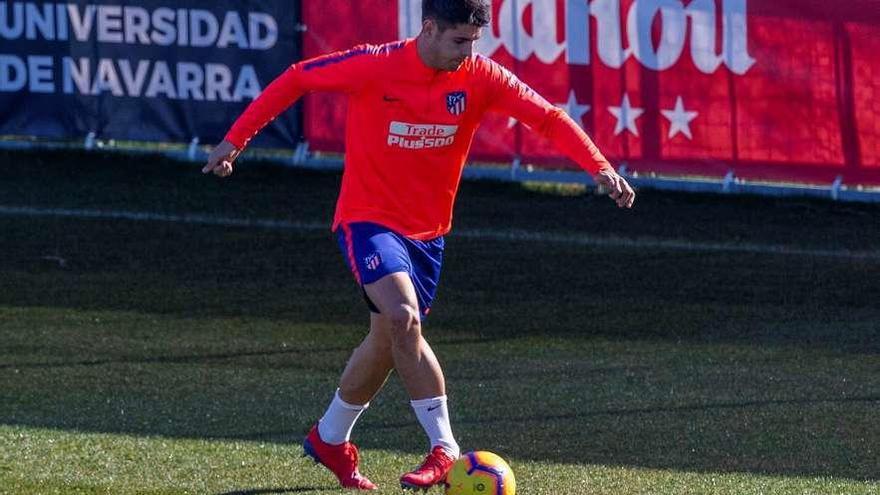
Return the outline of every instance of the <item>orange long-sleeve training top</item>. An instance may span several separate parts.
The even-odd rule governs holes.
[[[418,54],[415,38],[381,45],[363,45],[294,64],[269,85],[236,121],[225,138],[241,150],[268,123],[305,93],[311,91],[340,91],[349,96],[345,141],[345,163],[341,189],[336,208],[333,229],[342,223],[365,221],[380,224],[412,239],[425,240],[446,234],[451,229],[453,207],[463,168],[477,127],[486,112],[498,112],[514,117],[554,143],[560,151],[592,175],[610,165],[588,136],[562,111],[549,103],[501,65],[481,55],[470,56],[454,71],[437,70],[426,66]]]

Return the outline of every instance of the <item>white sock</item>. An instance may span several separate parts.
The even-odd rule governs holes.
[[[454,438],[450,423],[447,402],[447,397],[445,396],[410,401],[420,423],[428,436],[430,440],[432,449],[436,446],[441,446],[452,459],[457,459],[461,453],[458,445]]]
[[[318,424],[318,432],[320,437],[323,442],[333,445],[339,445],[349,441],[353,427],[358,418],[361,414],[370,404],[356,405],[350,404],[342,400],[337,389],[334,397],[324,415],[320,420]]]

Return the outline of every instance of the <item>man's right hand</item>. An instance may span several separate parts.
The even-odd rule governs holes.
[[[227,177],[232,173],[234,162],[241,151],[228,141],[224,140],[213,149],[208,158],[207,164],[202,168],[202,173],[207,174],[212,172],[219,177]]]

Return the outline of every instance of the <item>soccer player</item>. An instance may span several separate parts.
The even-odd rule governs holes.
[[[380,45],[365,45],[293,64],[269,85],[235,122],[222,142],[213,150],[202,172],[228,177],[238,155],[265,125],[308,91],[338,91],[348,95],[345,166],[333,226],[343,255],[361,289],[370,312],[370,331],[349,359],[329,407],[304,440],[305,453],[331,470],[344,488],[372,490],[377,487],[358,471],[358,449],[349,441],[353,425],[394,369],[398,372],[419,422],[430,440],[431,450],[420,467],[400,477],[403,488],[426,489],[441,482],[460,452],[450,425],[443,372],[421,329],[436,292],[444,246],[444,235],[450,231],[453,206],[462,171],[475,132],[485,112],[496,112],[512,116],[551,141],[609,191],[619,207],[631,208],[636,196],[627,181],[618,174],[577,124],[495,61],[473,53],[474,44],[490,20],[490,0],[423,0],[423,27],[418,37]]]

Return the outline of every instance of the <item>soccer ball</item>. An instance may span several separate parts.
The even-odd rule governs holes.
[[[513,471],[503,459],[494,453],[483,451],[466,453],[454,463],[447,476],[445,483],[446,488],[445,495],[515,495],[516,485]]]

